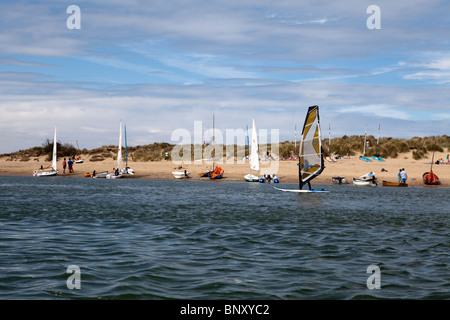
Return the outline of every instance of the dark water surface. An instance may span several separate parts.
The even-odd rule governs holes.
[[[450,223],[449,188],[433,188],[419,187],[397,188],[382,187],[372,188],[330,185],[314,186],[329,189],[329,193],[307,194],[284,193],[273,189],[273,185],[246,182],[126,179],[116,180],[56,177],[45,178],[0,176],[0,299],[289,299],[450,299]],[[366,269],[373,264],[380,268],[380,289],[369,289],[366,282],[371,275]],[[66,270],[71,265],[79,266],[81,289],[69,289],[67,279],[73,275]]]

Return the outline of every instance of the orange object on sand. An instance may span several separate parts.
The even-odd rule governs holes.
[[[221,179],[223,176],[224,170],[220,167],[216,167],[216,168],[209,176],[210,179]]]

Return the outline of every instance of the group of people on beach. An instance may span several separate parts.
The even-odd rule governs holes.
[[[401,170],[400,168],[397,176],[398,178],[398,182],[402,183],[406,183],[407,177],[407,173],[403,167]]]
[[[69,173],[73,173],[74,172],[73,167],[74,162],[69,157],[69,159],[66,164],[66,159],[65,157],[62,164],[63,168],[63,172],[65,175],[66,166],[68,166],[68,169]]]
[[[449,158],[449,154],[447,154],[446,161],[446,163],[443,158],[439,159],[435,161],[435,164],[450,164]]]

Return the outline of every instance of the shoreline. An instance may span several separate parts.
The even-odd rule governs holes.
[[[429,171],[431,165],[428,159],[413,160],[412,152],[399,155],[395,160],[389,158],[382,162],[375,160],[368,162],[360,160],[358,155],[347,158],[338,159],[335,161],[325,160],[325,168],[321,175],[314,179],[312,183],[323,184],[332,184],[331,178],[336,176],[345,177],[351,186],[352,179],[371,172],[375,173],[380,187],[383,180],[397,183],[397,173],[400,168],[405,168],[408,175],[407,186],[442,187],[450,187],[450,164],[433,164],[433,172],[439,177],[441,184],[437,186],[429,186],[424,184],[422,178],[423,173]],[[123,178],[175,180],[172,175],[172,171],[186,170],[191,173],[189,180],[205,181],[210,178],[199,177],[198,174],[213,167],[211,161],[194,162],[186,164],[177,164],[169,160],[150,162],[140,162],[128,161],[128,165],[137,173],[133,175],[127,175]],[[277,161],[260,161],[260,171],[257,176],[265,174],[276,174],[281,183],[298,183],[298,160],[281,160]],[[51,164],[43,156],[29,161],[12,160],[7,157],[0,157],[0,175],[17,176],[32,176],[34,170],[38,169],[41,165],[46,166]],[[98,172],[107,171],[111,172],[117,165],[117,161],[111,158],[101,161],[90,161],[90,157],[86,155],[80,155],[84,163],[74,165],[74,173],[63,173],[62,164],[62,159],[57,160],[58,177],[84,177],[85,174],[94,170]],[[223,181],[245,181],[244,176],[249,173],[249,162],[235,159],[224,159],[223,163],[215,163],[224,169],[224,176]],[[446,157],[448,149],[443,152],[434,154],[437,159]]]

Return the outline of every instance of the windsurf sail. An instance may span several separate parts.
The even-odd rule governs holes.
[[[252,170],[259,171],[259,164],[258,147],[257,134],[256,130],[255,121],[253,117],[252,137],[251,135],[252,141],[251,147],[250,164],[250,169]]]
[[[310,181],[319,175],[324,169],[324,163],[322,146],[320,125],[319,112],[319,106],[310,106],[308,110],[302,132],[302,135],[300,143],[299,158],[299,187],[301,190],[306,183],[308,185],[311,190]]]

